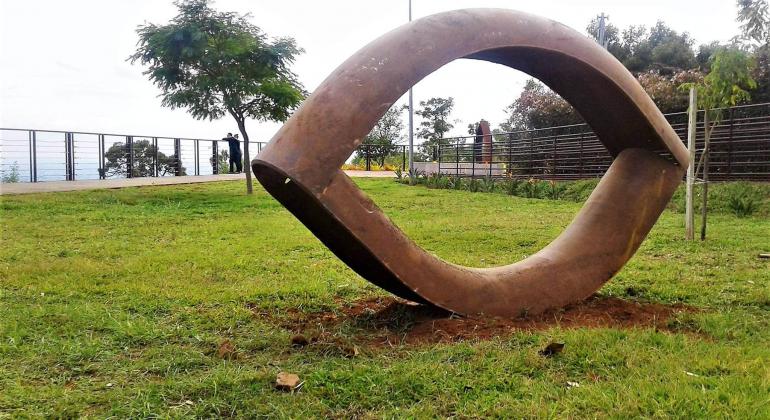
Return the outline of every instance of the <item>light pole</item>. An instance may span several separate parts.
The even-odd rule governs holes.
[[[414,135],[413,118],[413,90],[410,86],[409,92],[409,96],[408,100],[409,104],[409,116],[408,121],[409,129],[408,144],[409,148],[408,153],[408,157],[409,169],[410,173],[414,173],[413,150]],[[412,20],[412,2],[413,1],[409,0],[409,13],[408,15],[410,23]]]

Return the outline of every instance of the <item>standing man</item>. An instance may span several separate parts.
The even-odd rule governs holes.
[[[242,172],[242,156],[237,134],[233,137],[232,133],[228,133],[226,137],[221,140],[228,142],[229,150],[229,165],[230,173],[238,173]]]

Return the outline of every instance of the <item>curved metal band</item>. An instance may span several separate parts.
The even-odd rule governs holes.
[[[305,102],[251,164],[260,182],[342,260],[366,279],[402,297],[419,302],[428,302],[456,312],[511,316],[526,311],[532,313],[574,302],[589,296],[617,272],[635,252],[660,215],[680,181],[688,158],[682,142],[635,79],[617,60],[591,40],[562,24],[519,12],[494,9],[469,9],[436,14],[397,28],[361,49],[332,73]],[[384,113],[411,85],[450,61],[462,57],[498,62],[537,77],[575,106],[616,160],[570,226],[546,248],[519,263],[491,269],[469,268],[447,263],[424,251],[401,232],[339,168]],[[674,159],[660,157],[663,152]]]

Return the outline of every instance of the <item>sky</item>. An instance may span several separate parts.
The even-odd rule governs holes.
[[[146,79],[139,65],[132,65],[125,60],[136,48],[136,27],[144,22],[165,23],[177,13],[170,0],[0,0],[0,127],[97,132],[209,139],[222,137],[237,128],[229,118],[215,121],[197,121],[183,110],[170,110],[160,106],[159,90]],[[218,0],[213,4],[216,9],[251,14],[251,21],[271,36],[292,36],[305,51],[297,60],[293,69],[308,91],[312,92],[334,69],[357,50],[386,32],[406,22],[408,18],[408,0],[284,0],[278,1]],[[637,1],[615,0],[412,0],[412,13],[414,19],[443,11],[473,7],[489,7],[515,9],[557,20],[582,32],[591,19],[601,13],[609,15],[609,22],[621,28],[634,24],[652,25],[661,19],[677,31],[686,31],[700,44],[714,40],[727,41],[739,32],[733,0],[651,0]],[[469,124],[485,118],[495,127],[505,119],[504,108],[516,99],[527,78],[524,74],[503,66],[471,60],[458,60],[430,75],[414,87],[415,106],[432,97],[454,97],[456,105],[451,117],[455,125],[449,135],[464,135]],[[252,141],[269,141],[281,123],[250,121],[247,125]]]

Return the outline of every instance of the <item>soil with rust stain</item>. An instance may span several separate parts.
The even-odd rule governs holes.
[[[680,304],[670,305],[637,302],[618,298],[594,295],[583,302],[537,315],[525,316],[512,319],[502,318],[463,317],[433,306],[416,304],[393,297],[370,298],[351,302],[340,301],[340,307],[335,310],[316,312],[306,312],[292,309],[280,317],[254,311],[255,315],[266,318],[295,334],[306,334],[309,343],[340,341],[337,334],[344,329],[353,342],[373,346],[381,346],[405,344],[416,345],[476,340],[485,340],[510,334],[516,331],[536,331],[558,326],[562,328],[654,328],[658,330],[672,330],[668,321],[679,312],[696,312],[695,308]]]

